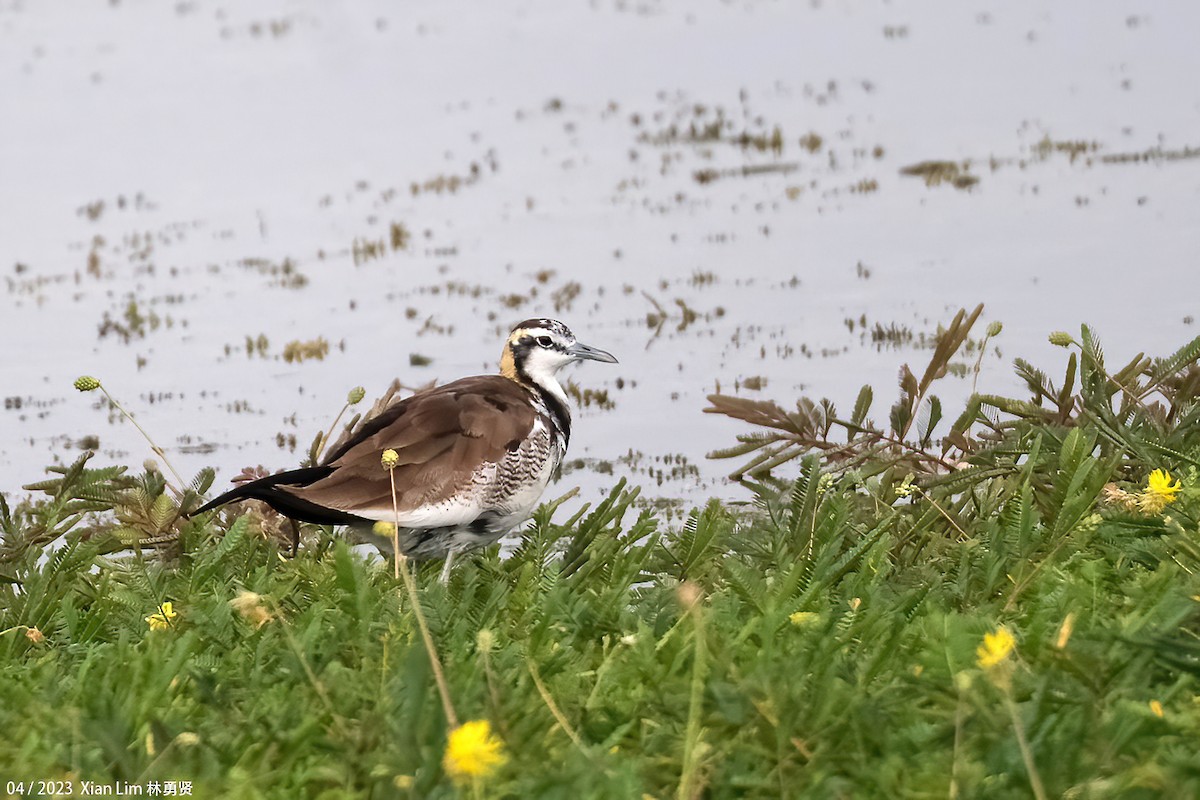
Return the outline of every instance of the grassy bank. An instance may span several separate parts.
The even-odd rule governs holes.
[[[511,558],[485,552],[463,560],[446,588],[437,583],[437,564],[417,571],[420,596],[458,721],[487,720],[493,740],[473,779],[445,754],[450,727],[410,602],[390,563],[365,559],[324,530],[311,528],[294,558],[269,517],[256,513],[185,522],[177,513],[195,497],[170,495],[161,476],[88,469],[85,459],[39,487],[46,499],[1,510],[0,589],[0,779],[189,780],[200,797],[1084,797],[1199,797],[1200,549],[1198,341],[1169,357],[1110,373],[1088,331],[1083,332],[1058,386],[1030,373],[1032,400],[979,397],[937,438],[929,390],[940,369],[903,382],[886,427],[869,423],[869,396],[843,421],[833,407],[802,401],[794,412],[714,398],[714,406],[760,427],[735,452],[771,456],[745,468],[752,510],[709,505],[672,530],[634,507],[636,493],[618,485],[607,500],[569,521],[546,505]],[[969,340],[951,327],[944,338],[947,363]]]

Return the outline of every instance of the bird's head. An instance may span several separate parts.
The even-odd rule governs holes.
[[[507,339],[501,358],[501,374],[518,382],[537,385],[566,400],[556,376],[565,365],[584,360],[617,363],[617,359],[608,352],[578,342],[570,329],[561,322],[551,319],[537,318],[523,321],[514,328]]]

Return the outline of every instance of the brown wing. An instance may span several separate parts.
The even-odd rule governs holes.
[[[401,512],[447,500],[466,487],[479,464],[500,461],[508,448],[516,446],[530,434],[537,416],[526,390],[515,382],[498,375],[465,378],[406,398],[363,425],[361,430],[332,453],[326,464],[334,469],[330,475],[304,487],[286,488],[291,494],[318,505],[350,512],[392,508],[389,472],[380,465],[384,450],[395,449],[400,459],[394,470],[398,507]]]

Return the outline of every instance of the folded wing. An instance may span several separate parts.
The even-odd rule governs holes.
[[[391,519],[392,495],[390,475],[380,462],[384,450],[394,449],[400,459],[393,471],[401,524],[417,524],[413,512],[440,509],[427,523],[443,525],[469,523],[470,511],[462,501],[470,492],[476,473],[502,461],[507,451],[517,448],[533,429],[537,412],[529,401],[528,390],[508,379],[498,375],[465,378],[406,398],[364,424],[354,436],[328,455],[323,464],[331,470],[327,476],[303,486],[280,486],[282,490],[306,502],[371,519]]]

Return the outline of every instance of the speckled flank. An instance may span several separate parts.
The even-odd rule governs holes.
[[[565,438],[551,433],[550,412],[535,394],[539,417],[531,433],[516,449],[507,452],[502,460],[481,465],[457,494],[445,503],[401,514],[400,546],[403,551],[411,558],[444,558],[450,550],[461,551],[491,544],[528,519],[565,454]],[[389,507],[357,511],[360,516],[377,521],[392,521],[396,516]]]

